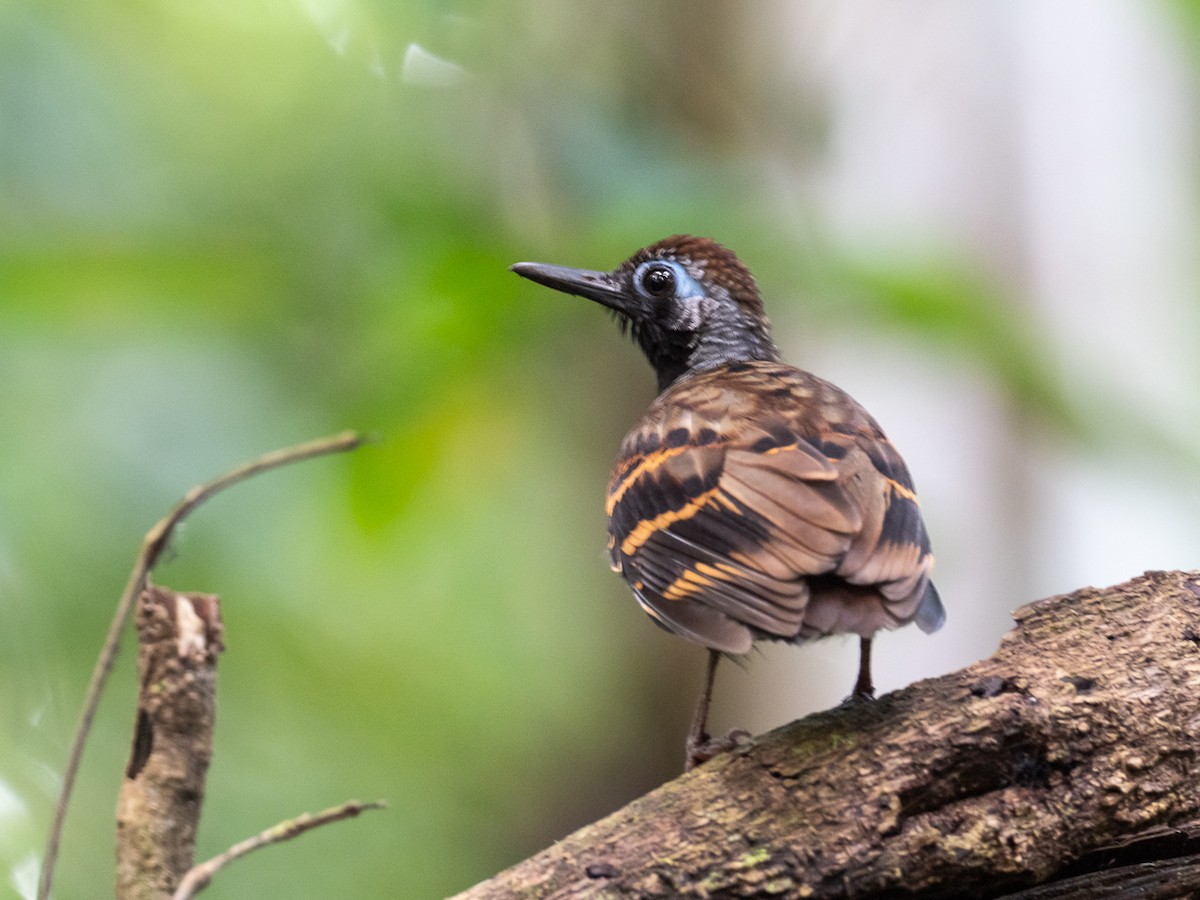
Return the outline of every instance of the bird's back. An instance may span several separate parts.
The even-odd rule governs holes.
[[[846,631],[864,636],[914,621],[927,632],[940,627],[945,615],[928,576],[934,562],[913,485],[905,464],[872,417],[844,391],[815,376],[776,361],[750,361],[687,374],[664,391],[624,441],[607,490],[611,562],[630,584],[642,606],[660,625],[715,650],[744,653],[755,639],[799,640]]]

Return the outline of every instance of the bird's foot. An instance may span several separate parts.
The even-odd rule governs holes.
[[[735,729],[721,737],[712,737],[706,734],[702,734],[697,738],[689,738],[686,745],[687,755],[685,766],[685,771],[689,771],[719,754],[733,750],[750,742],[751,736],[747,731],[740,729]]]
[[[876,700],[874,688],[871,687],[864,690],[856,689],[841,702],[840,706],[845,707],[870,702]]]

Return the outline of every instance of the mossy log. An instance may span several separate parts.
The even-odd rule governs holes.
[[[874,898],[880,897],[1123,896],[1132,888],[1142,897],[1189,896],[1200,884],[1200,572],[1151,572],[1124,584],[1049,598],[1016,610],[1016,623],[993,656],[961,671],[921,682],[878,699],[816,714],[771,732],[682,776],[465,893],[459,898],[615,896]]]

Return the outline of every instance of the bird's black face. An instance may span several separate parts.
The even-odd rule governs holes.
[[[627,327],[657,372],[662,389],[688,371],[711,368],[728,362],[778,358],[752,277],[731,252],[706,239],[674,237],[642,249],[612,272],[600,272],[534,263],[517,263],[510,268],[522,276],[554,289],[591,299],[613,310],[623,328]]]

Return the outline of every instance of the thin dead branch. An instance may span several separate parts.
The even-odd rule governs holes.
[[[327,809],[317,814],[304,814],[282,822],[244,841],[240,842],[217,856],[192,868],[180,882],[173,896],[173,900],[188,900],[208,885],[217,872],[235,860],[263,847],[289,840],[307,831],[328,824],[357,816],[364,811],[385,808],[386,804],[381,801],[350,801],[339,806]]]

